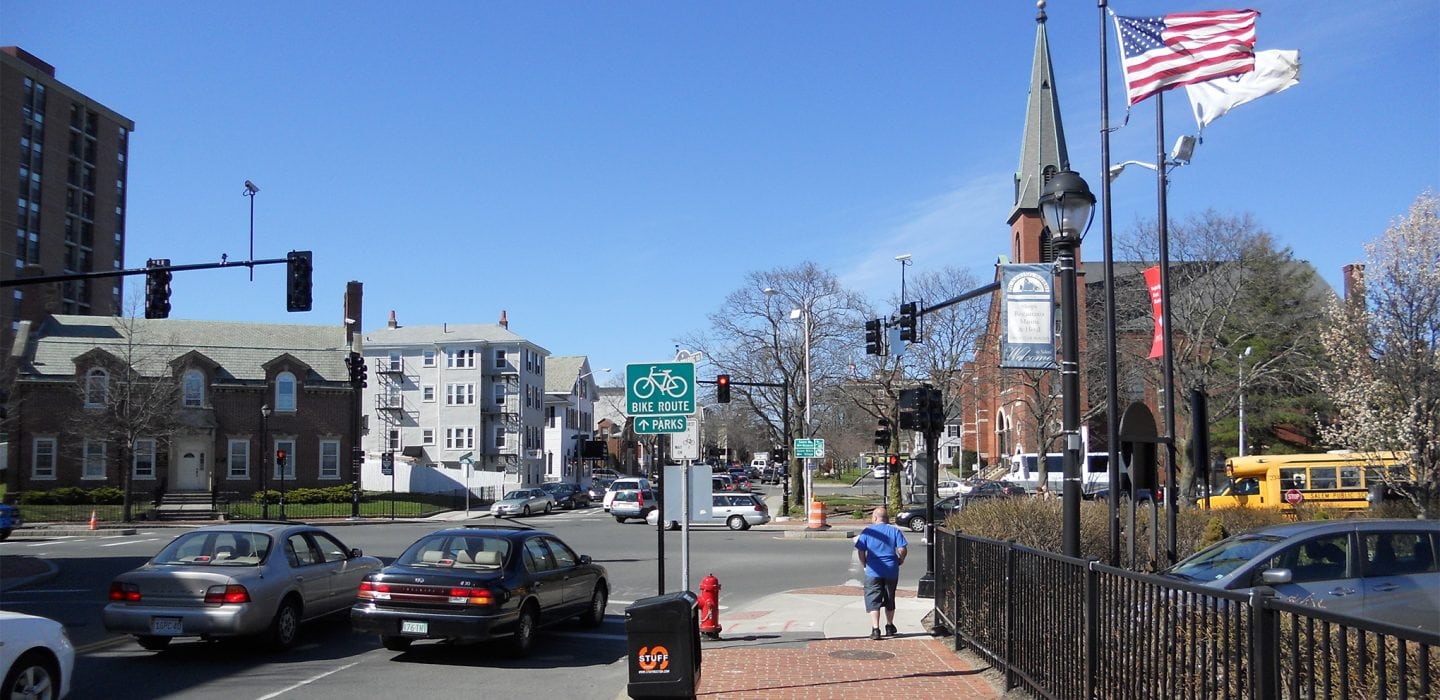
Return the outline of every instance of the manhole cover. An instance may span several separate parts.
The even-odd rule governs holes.
[[[854,649],[850,650],[839,650],[830,652],[830,656],[837,658],[851,660],[881,660],[893,658],[895,654],[887,652]]]

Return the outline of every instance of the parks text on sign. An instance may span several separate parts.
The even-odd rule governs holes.
[[[681,415],[675,416],[640,416],[634,418],[634,429],[637,434],[682,433],[688,429],[688,417]]]

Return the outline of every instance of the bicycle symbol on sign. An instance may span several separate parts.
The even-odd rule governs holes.
[[[673,376],[671,369],[660,369],[656,366],[651,366],[649,374],[636,379],[632,387],[632,392],[635,397],[641,399],[649,399],[657,390],[662,394],[677,399],[686,397],[689,387],[688,383],[683,377]]]

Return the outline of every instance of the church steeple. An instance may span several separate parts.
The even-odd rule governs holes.
[[[1046,29],[1045,0],[1038,0],[1037,5],[1037,30],[1024,133],[1019,167],[1015,177],[1015,202],[1008,221],[1013,227],[1018,217],[1027,211],[1038,217],[1038,201],[1045,182],[1055,173],[1068,167],[1068,158],[1061,119],[1058,94],[1055,84]]]

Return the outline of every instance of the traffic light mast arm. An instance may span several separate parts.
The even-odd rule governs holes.
[[[207,263],[138,268],[118,270],[60,274],[18,278],[9,280],[0,280],[0,288],[4,288],[36,284],[140,275],[158,271],[172,272],[224,268],[249,268],[260,265],[287,264],[288,258],[243,261],[230,261],[218,263]]]
[[[989,284],[963,293],[953,298],[919,310],[917,312],[917,316],[921,316],[944,309],[944,308],[1000,290],[1000,282],[996,281]]]

